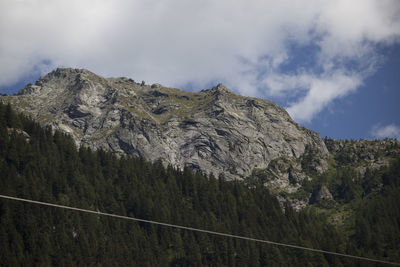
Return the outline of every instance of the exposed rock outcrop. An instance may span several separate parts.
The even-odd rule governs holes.
[[[195,93],[165,87],[159,84],[147,85],[143,82],[139,84],[128,78],[104,78],[87,70],[75,69],[57,69],[40,79],[33,85],[28,85],[16,95],[0,97],[5,102],[10,102],[19,110],[30,115],[41,123],[71,134],[78,145],[110,150],[116,153],[143,157],[152,161],[159,159],[178,168],[187,167],[216,175],[223,175],[228,179],[240,179],[249,175],[255,168],[266,169],[275,159],[286,159],[287,165],[275,168],[275,178],[283,181],[271,183],[278,187],[290,187],[293,192],[305,177],[301,173],[302,167],[299,160],[304,155],[307,147],[312,147],[318,161],[313,162],[315,170],[321,172],[327,168],[328,151],[322,138],[316,133],[306,129],[294,122],[283,108],[270,101],[236,95],[223,85],[219,84],[211,89]],[[289,162],[298,162],[292,167]]]
[[[342,167],[353,167],[361,179],[368,170],[374,170],[389,166],[391,159],[400,153],[400,142],[394,139],[376,140],[337,140],[326,138],[324,140],[330,153],[337,163]]]
[[[332,200],[333,198],[332,194],[330,192],[326,186],[325,185],[321,186],[321,187],[316,194],[316,199],[319,200]]]

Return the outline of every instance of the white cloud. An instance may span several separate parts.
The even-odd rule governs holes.
[[[389,124],[391,125],[383,126],[377,125],[373,126],[373,127],[371,131],[371,135],[376,138],[394,138],[400,140],[400,126],[393,124]]]
[[[207,0],[192,1],[178,0],[161,1],[153,0],[89,0],[85,1],[73,0],[1,0],[0,6],[0,86],[12,84],[33,71],[44,72],[58,66],[66,66],[86,68],[106,76],[128,76],[134,79],[180,87],[189,83],[200,89],[213,83],[222,82],[238,92],[247,95],[266,97],[273,95],[285,98],[302,97],[288,107],[290,112],[298,121],[308,121],[334,99],[344,96],[356,90],[368,74],[374,71],[377,58],[374,48],[376,44],[388,44],[400,41],[400,5],[398,0],[344,0],[330,1],[308,0],[239,0],[235,1],[221,0],[217,1]],[[290,72],[282,71],[281,66],[295,62],[290,43],[300,46],[315,46],[313,65]]]
[[[316,114],[320,111],[333,100],[344,96],[355,90],[362,83],[361,78],[357,75],[350,75],[336,72],[323,77],[315,77],[311,76],[301,77],[294,77],[299,79],[307,89],[307,95],[291,105],[287,109],[289,113],[295,120],[308,122]]]

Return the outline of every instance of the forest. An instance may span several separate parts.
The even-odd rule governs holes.
[[[345,233],[327,221],[324,215],[311,208],[295,213],[288,204],[282,209],[275,197],[263,186],[251,186],[241,181],[227,181],[220,177],[208,176],[188,169],[178,170],[170,166],[164,167],[160,161],[151,163],[140,158],[120,157],[102,150],[95,151],[82,147],[78,148],[69,136],[41,126],[31,119],[14,111],[11,106],[0,104],[0,194],[53,203],[86,209],[232,234],[394,262],[400,262],[400,160],[396,160],[391,166],[369,173],[363,183],[355,186],[344,169],[339,173],[337,189],[333,194],[344,201],[348,198],[357,200],[358,208],[354,218],[356,226]],[[382,264],[237,239],[84,213],[4,199],[0,199],[0,266],[386,266]],[[378,190],[372,190],[376,184],[381,185]]]

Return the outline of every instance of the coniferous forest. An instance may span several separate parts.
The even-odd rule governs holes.
[[[400,262],[400,207],[398,198],[400,194],[400,159],[385,169],[370,173],[359,190],[366,191],[372,183],[383,183],[382,189],[364,198],[359,194],[359,208],[355,215],[356,226],[350,235],[344,234],[312,209],[295,212],[287,205],[284,212],[278,202],[263,186],[250,186],[240,181],[228,181],[188,170],[177,170],[172,167],[164,168],[161,162],[149,163],[140,158],[117,157],[109,152],[78,148],[69,136],[43,128],[30,119],[13,111],[10,106],[0,105],[0,194],[24,198],[145,219],[309,247],[330,251]],[[375,263],[266,244],[149,224],[8,200],[0,198],[0,266],[382,266]]]

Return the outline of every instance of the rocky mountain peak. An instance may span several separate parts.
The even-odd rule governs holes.
[[[221,83],[218,84],[210,89],[204,89],[200,92],[208,94],[213,95],[218,99],[221,97],[226,96],[230,96],[234,95],[234,93],[224,85]]]
[[[1,97],[2,102],[11,102],[17,109],[30,115],[42,123],[71,134],[77,144],[90,147],[94,149],[101,148],[117,153],[143,157],[152,161],[159,159],[178,168],[189,167],[209,174],[222,175],[229,179],[241,179],[250,175],[254,169],[265,169],[275,164],[269,173],[269,183],[273,186],[295,191],[301,181],[308,178],[302,172],[302,158],[312,152],[314,156],[313,168],[320,173],[327,168],[328,151],[321,137],[316,133],[302,127],[293,121],[285,110],[271,101],[237,95],[221,84],[209,89],[198,92],[189,92],[163,86],[159,84],[147,85],[143,82],[139,83],[129,78],[104,78],[87,70],[78,69],[60,68],[42,77],[33,85],[27,85],[18,95]]]
[[[99,83],[103,85],[107,84],[106,79],[93,73],[88,70],[84,69],[58,68],[53,71],[42,77],[33,84],[29,84],[25,86],[25,88],[19,91],[17,95],[22,95],[37,94],[38,96],[42,96],[46,94],[63,93],[69,90],[76,90],[78,91],[87,89],[91,87],[90,84]]]
[[[229,94],[234,93],[224,85],[221,83],[219,83],[219,84],[211,89],[212,90],[220,94]]]

